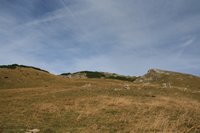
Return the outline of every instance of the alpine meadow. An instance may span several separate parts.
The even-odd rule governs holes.
[[[200,133],[200,11],[200,0],[0,0],[0,133]]]

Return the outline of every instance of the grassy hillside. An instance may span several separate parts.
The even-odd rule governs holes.
[[[0,68],[0,89],[11,88],[19,88],[32,87],[43,86],[47,86],[56,82],[60,82],[60,81],[62,77],[59,77],[46,72],[46,71],[40,69],[36,69],[32,67],[16,66],[11,65],[9,66],[3,67],[2,65]]]
[[[19,68],[30,68],[41,71],[48,73],[50,72],[47,71],[36,67],[30,66],[21,65],[15,64],[11,64],[13,65],[1,65],[0,68],[14,69]]]
[[[146,82],[159,84],[168,87],[172,86],[181,87],[186,89],[199,90],[200,92],[200,77],[194,76],[195,75],[186,74],[175,72],[161,70],[155,69],[150,69],[145,75],[137,79],[136,82],[146,83],[144,82]]]
[[[171,73],[164,71],[150,71],[146,74],[134,82],[130,82],[121,80],[106,79],[100,78],[88,78],[84,79],[78,78],[65,78],[61,76],[57,76],[31,68],[18,67],[14,69],[0,68],[0,88],[5,88],[0,90],[0,133],[23,133],[29,130],[36,129],[40,130],[39,133],[116,133],[145,133],[143,132],[152,133],[158,132],[171,133],[200,133],[200,91],[196,85],[200,78],[194,76],[190,79],[191,75],[187,75],[178,73]],[[163,86],[163,84],[168,82],[172,83],[170,86],[167,84]],[[187,87],[187,91],[185,85],[189,85],[193,87]],[[180,83],[177,80],[181,77]],[[187,84],[185,83],[187,79]]]
[[[78,79],[71,81],[73,83],[60,86],[39,87],[19,89],[8,89],[0,90],[0,128],[2,133],[19,132],[25,133],[24,132],[30,129],[38,129],[43,133],[60,133],[69,132],[78,133],[83,132],[90,133],[97,132],[95,133],[108,132],[135,132],[139,133],[148,132],[158,132],[199,133],[200,131],[200,106],[199,93],[191,94],[175,89],[162,89],[158,86],[154,85],[137,85],[133,83],[129,83],[129,89],[126,89],[127,82],[101,79]]]

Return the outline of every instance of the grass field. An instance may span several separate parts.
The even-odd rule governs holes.
[[[0,90],[0,132],[7,133],[24,132],[29,129],[40,129],[40,132],[49,133],[84,132],[128,132],[183,132],[187,132],[196,133],[200,132],[200,105],[198,97],[194,98],[193,99],[192,94],[185,94],[179,90],[164,90],[155,85],[156,86],[146,86],[131,84],[128,90],[124,88],[124,82],[111,80],[88,80],[67,81],[71,83],[61,86],[63,85],[45,87],[9,89]]]
[[[59,77],[59,80],[57,79],[46,86],[46,82],[38,85],[32,84],[34,87],[20,87],[17,83],[17,88],[13,88],[14,84],[7,87],[10,89],[0,89],[0,133],[23,133],[32,129],[39,129],[41,133],[145,133],[143,132],[152,133],[200,133],[200,92],[195,90],[186,91],[175,86],[168,88],[161,87],[160,84],[152,83],[136,83],[107,79],[70,79]]]

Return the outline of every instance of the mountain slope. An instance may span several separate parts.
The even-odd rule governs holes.
[[[9,88],[19,88],[32,87],[43,86],[47,86],[56,82],[60,82],[58,81],[61,80],[61,77],[56,76],[47,72],[47,71],[39,69],[39,68],[32,67],[21,65],[17,65],[13,64],[15,65],[1,66],[0,67],[0,89]]]
[[[156,83],[161,85],[164,86],[168,87],[173,86],[183,87],[187,89],[187,88],[189,89],[200,90],[200,77],[195,76],[193,75],[181,73],[169,71],[156,69],[150,69],[145,75],[139,78],[134,82],[137,83]]]
[[[14,69],[19,68],[31,68],[36,70],[41,71],[48,73],[50,73],[48,71],[35,67],[31,66],[21,65],[15,64],[11,64],[13,65],[1,65],[0,68]]]
[[[94,131],[98,133],[107,132],[123,132],[121,133],[129,132],[144,133],[159,132],[170,133],[174,132],[179,133],[200,133],[200,92],[196,91],[198,90],[199,77],[173,72],[154,69],[150,71],[146,74],[133,82],[129,82],[121,80],[106,79],[106,74],[113,76],[113,74],[107,73],[86,72],[88,77],[84,78],[68,78],[61,76],[57,76],[34,68],[18,66],[14,68],[5,68],[5,65],[4,68],[0,68],[0,88],[5,88],[0,90],[0,133],[22,133],[35,130],[39,130],[43,133],[63,133],[68,132],[77,133],[82,132],[89,133]],[[187,88],[193,91],[182,91],[181,89]],[[187,87],[188,84],[192,87]]]

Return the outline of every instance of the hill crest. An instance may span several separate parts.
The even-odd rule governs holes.
[[[48,71],[35,67],[31,66],[21,65],[16,64],[12,64],[10,65],[0,65],[0,68],[15,69],[18,68],[31,68],[36,70],[41,71],[48,73],[50,73]]]
[[[136,80],[138,78],[135,76],[127,76],[121,75],[114,73],[105,72],[91,71],[79,71],[81,72],[69,73],[64,73],[60,75],[70,78],[81,78],[79,79],[83,78],[82,79],[90,78],[94,78],[109,79],[114,79],[119,80],[130,81],[132,82]]]

